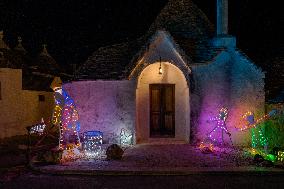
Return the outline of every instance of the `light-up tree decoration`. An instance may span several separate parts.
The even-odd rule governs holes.
[[[50,87],[54,90],[55,106],[52,119],[52,123],[60,128],[59,131],[60,131],[59,142],[59,148],[63,150],[70,150],[71,146],[75,148],[77,148],[81,146],[79,135],[78,133],[80,129],[80,126],[78,114],[75,104],[73,100],[62,87],[62,81],[57,76],[53,81]]]
[[[228,116],[228,109],[223,107],[219,111],[219,115],[210,119],[209,121],[213,121],[217,124],[216,125],[207,135],[207,136],[213,143],[224,144],[224,133],[228,135],[232,143],[231,137],[230,137],[231,135],[227,128],[226,124],[226,120]]]

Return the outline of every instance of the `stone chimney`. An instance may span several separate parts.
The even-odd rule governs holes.
[[[234,36],[230,36],[228,33],[228,0],[216,0],[217,15],[216,18],[217,18],[216,25],[216,36],[212,41],[213,46],[226,48],[229,49],[234,49],[236,46],[236,39]]]
[[[217,19],[216,23],[217,29],[216,27],[217,32],[217,36],[223,36],[228,34],[228,0],[217,0],[216,4],[217,12]]]

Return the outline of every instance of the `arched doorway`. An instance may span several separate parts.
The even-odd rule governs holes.
[[[153,141],[158,138],[163,138],[163,141],[180,141],[189,142],[190,128],[190,123],[189,88],[185,77],[182,71],[174,65],[168,62],[162,62],[161,65],[163,73],[159,74],[160,63],[157,62],[149,65],[143,69],[138,78],[136,92],[136,128],[135,137],[137,143],[145,143]]]

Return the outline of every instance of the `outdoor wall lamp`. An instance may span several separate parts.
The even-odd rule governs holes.
[[[161,55],[160,57],[160,61],[159,72],[157,72],[161,75],[163,72],[161,65]]]

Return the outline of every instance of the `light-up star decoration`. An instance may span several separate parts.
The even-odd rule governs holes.
[[[224,133],[228,135],[230,138],[231,141],[231,135],[226,126],[226,120],[228,116],[228,109],[223,107],[219,111],[219,115],[210,119],[209,121],[212,121],[216,122],[216,126],[207,134],[207,136],[213,143],[224,144]]]
[[[62,87],[62,82],[59,78],[55,78],[50,87],[54,90],[55,106],[52,119],[52,123],[60,128],[59,148],[63,150],[67,150],[67,146],[70,146],[71,143],[72,145],[71,146],[78,147],[81,146],[79,135],[80,126],[78,112],[77,112],[75,104],[73,100]]]

